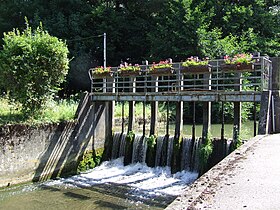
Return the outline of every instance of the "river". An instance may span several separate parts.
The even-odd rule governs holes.
[[[94,169],[82,174],[66,178],[39,183],[22,185],[0,189],[0,209],[11,210],[15,209],[19,210],[52,209],[56,210],[63,209],[73,210],[79,209],[81,210],[88,209],[163,209],[170,203],[183,191],[185,187],[191,183],[197,178],[198,174],[193,172],[182,171],[172,175],[169,167],[160,167],[152,168],[148,167],[144,164],[138,163],[127,166],[122,165],[123,159],[121,158],[115,160],[103,163]]]
[[[26,210],[49,209],[59,210],[66,209],[70,210],[99,209],[163,209],[170,203],[190,184],[197,178],[198,174],[194,172],[182,171],[172,175],[169,167],[161,167],[151,168],[141,163],[137,163],[126,166],[123,165],[123,158],[119,158],[112,161],[104,162],[99,166],[85,173],[67,178],[63,178],[56,180],[52,180],[42,183],[32,183],[4,188],[0,189],[0,209],[11,210]],[[253,135],[253,122],[248,122],[242,125],[241,135],[243,139],[250,139]],[[220,136],[221,125],[212,125],[211,130],[212,137],[216,137]],[[225,137],[231,138],[233,125],[225,124]],[[183,129],[183,136],[191,136],[191,125],[185,125]],[[202,126],[197,124],[196,129],[197,136],[201,135]],[[159,133],[164,133],[164,126],[160,126]],[[170,131],[174,130],[174,125],[170,125]]]

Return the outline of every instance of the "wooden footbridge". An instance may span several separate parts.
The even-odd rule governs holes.
[[[184,69],[181,63],[173,63],[171,68],[155,72],[150,71],[151,65],[140,65],[141,70],[136,72],[121,72],[118,67],[113,67],[111,73],[102,77],[89,73],[92,84],[92,90],[90,96],[93,106],[99,103],[106,103],[105,116],[105,136],[111,136],[114,122],[113,118],[114,106],[114,102],[120,102],[129,101],[128,131],[133,129],[134,119],[134,103],[138,101],[151,104],[150,135],[155,134],[157,127],[158,102],[176,102],[175,138],[180,136],[183,123],[183,103],[188,103],[203,102],[203,126],[202,137],[207,137],[211,123],[211,102],[221,102],[223,110],[223,102],[233,102],[234,106],[234,114],[233,137],[238,136],[241,125],[241,102],[254,102],[254,134],[257,135],[257,127],[256,104],[261,103],[261,109],[259,114],[258,133],[263,134],[275,129],[275,100],[280,98],[272,95],[273,86],[279,86],[278,77],[273,76],[273,62],[267,57],[261,56],[253,58],[254,62],[249,66],[244,69],[235,67],[227,68],[223,60],[213,60],[209,62],[210,65],[205,70],[198,70]],[[222,124],[221,135],[223,139],[224,117],[222,116]],[[168,134],[169,123],[167,114],[166,134]],[[279,69],[278,57],[275,62],[277,69]],[[145,106],[143,106],[143,117],[145,120]],[[145,136],[145,121],[144,119],[143,132]],[[193,116],[193,123],[195,128],[195,116]],[[124,122],[122,126],[122,131],[124,131]],[[194,115],[196,110],[193,110]]]

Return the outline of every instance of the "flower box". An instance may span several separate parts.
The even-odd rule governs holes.
[[[210,65],[195,65],[191,66],[182,66],[180,70],[181,70],[181,73],[186,74],[200,74],[209,73],[211,70]]]
[[[164,68],[156,68],[150,69],[148,73],[150,74],[148,75],[156,75],[161,76],[168,75],[172,75],[174,71],[171,67],[168,67]]]
[[[131,71],[127,70],[129,71],[118,71],[118,76],[123,77],[135,77],[140,75],[142,73],[138,70],[139,71]]]
[[[253,63],[245,63],[241,64],[222,64],[221,67],[222,71],[226,72],[241,71],[252,71],[254,70],[254,66]]]
[[[98,79],[107,78],[111,78],[113,76],[113,72],[109,71],[111,72],[94,73],[94,71],[92,75],[94,77],[92,78]]]

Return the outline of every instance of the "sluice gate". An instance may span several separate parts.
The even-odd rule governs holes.
[[[184,103],[193,103],[193,120],[192,137],[193,141],[198,138],[195,135],[195,103],[199,102],[203,104],[203,127],[201,137],[203,145],[209,135],[211,123],[211,102],[221,102],[222,112],[224,112],[224,102],[232,102],[234,107],[233,140],[238,139],[241,126],[241,102],[250,102],[254,103],[254,135],[258,134],[264,134],[275,127],[274,116],[271,112],[274,101],[272,94],[272,61],[267,57],[255,57],[253,63],[244,68],[227,68],[223,60],[212,60],[206,68],[193,70],[184,68],[181,63],[173,63],[167,68],[158,69],[157,71],[151,71],[152,65],[140,65],[140,70],[123,72],[117,67],[112,67],[111,72],[101,75],[95,75],[91,70],[89,73],[92,84],[91,88],[90,99],[93,107],[99,106],[100,103],[105,105],[105,156],[109,159],[116,156],[117,152],[112,149],[115,145],[120,145],[122,142],[113,142],[114,118],[114,106],[115,102],[123,103],[128,101],[129,105],[129,115],[126,124],[124,117],[124,110],[122,110],[122,122],[120,140],[122,139],[123,134],[128,133],[133,130],[135,122],[135,102],[143,102],[143,137],[156,134],[157,136],[158,112],[158,104],[164,102],[167,104],[166,117],[166,136],[174,136],[174,149],[176,150],[176,143],[181,137],[183,122],[183,109]],[[170,134],[169,109],[169,103],[176,103],[176,116],[174,133]],[[149,103],[151,107],[149,135],[147,135],[146,126],[147,119],[145,105]],[[221,140],[224,140],[224,113],[222,116]],[[260,111],[258,117],[256,111],[256,103],[260,103]],[[178,165],[183,163],[176,163],[179,157],[172,157],[172,162]],[[121,148],[122,154],[126,148]],[[158,156],[155,161],[158,161]]]

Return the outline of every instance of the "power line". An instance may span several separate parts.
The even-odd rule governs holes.
[[[103,37],[105,35],[101,34],[103,35],[88,36],[90,37],[79,38],[67,40],[67,42],[79,41],[86,40],[90,39],[95,38]]]

